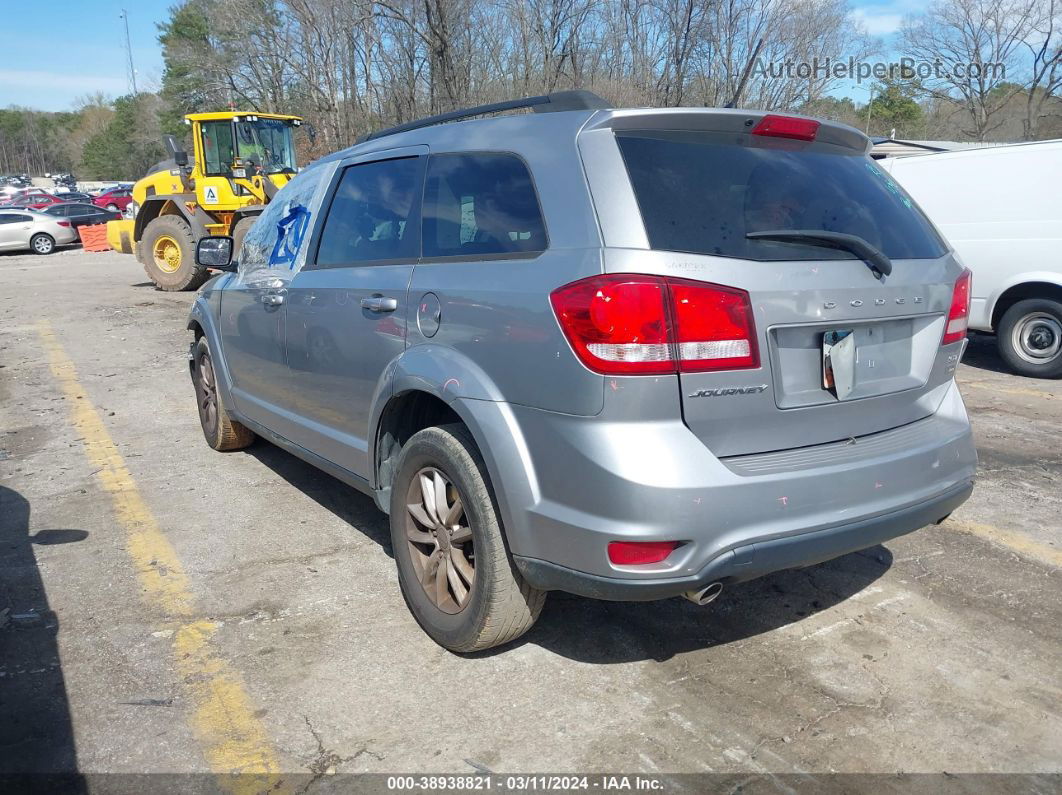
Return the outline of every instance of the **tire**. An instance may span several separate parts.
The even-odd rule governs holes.
[[[113,203],[109,203],[111,204],[106,205],[106,209],[110,211],[115,212],[119,210],[119,207],[115,204]]]
[[[54,251],[56,246],[54,238],[45,233],[39,233],[32,236],[30,240],[30,248],[33,253],[40,255],[45,255],[50,254]]]
[[[258,216],[248,216],[240,219],[234,226],[232,230],[233,246],[232,253],[232,257],[234,261],[238,256],[244,240],[248,231]]]
[[[465,653],[480,651],[512,641],[531,629],[541,612],[547,593],[536,589],[523,580],[509,555],[482,458],[465,425],[453,424],[420,430],[402,447],[392,485],[390,521],[393,549],[403,596],[416,621],[436,643],[454,652]],[[435,523],[434,530],[424,530],[433,519],[420,500],[422,475],[427,478],[429,495],[439,493],[435,472],[446,482],[442,489],[447,512],[461,500],[460,514],[447,525],[457,530],[443,538],[444,522]],[[468,591],[462,602],[450,574]],[[437,577],[440,559],[450,571],[445,578]],[[472,577],[453,555],[453,550],[472,568]],[[419,505],[421,518],[415,518],[409,505]],[[447,546],[452,554],[443,557]]]
[[[200,337],[194,347],[192,377],[196,394],[197,408],[204,437],[211,448],[217,451],[231,451],[245,448],[255,441],[255,434],[245,426],[229,417],[223,400],[217,388],[210,350],[205,337]]]
[[[139,250],[146,273],[159,289],[167,291],[197,290],[209,277],[208,269],[195,263],[195,236],[186,221],[178,215],[163,215],[149,222],[143,233]]]
[[[1062,303],[1053,299],[1033,298],[1017,302],[1004,313],[996,330],[998,350],[1005,363],[1015,372],[1025,376],[1050,379],[1062,378]]]

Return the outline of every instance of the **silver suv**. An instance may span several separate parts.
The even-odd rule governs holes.
[[[591,93],[567,92],[446,114],[376,134],[305,169],[264,208],[232,265],[229,238],[204,238],[196,252],[201,264],[229,270],[204,286],[191,311],[191,368],[205,437],[217,451],[243,448],[259,435],[372,496],[388,515],[402,592],[415,618],[433,639],[450,650],[469,653],[513,640],[533,626],[549,589],[613,600],[650,600],[680,595],[705,604],[730,583],[839,556],[943,520],[970,495],[977,456],[954,374],[965,344],[970,278],[945,242],[901,188],[866,156],[868,139],[848,126],[800,117],[720,109],[612,109]],[[537,112],[462,120],[517,107]]]

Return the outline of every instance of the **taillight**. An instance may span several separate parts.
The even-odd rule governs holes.
[[[759,366],[753,317],[748,293],[737,289],[698,282],[643,275],[619,274],[590,277],[556,289],[549,297],[560,324],[576,355],[588,368],[603,374],[660,374],[753,368]]]
[[[785,138],[808,141],[814,141],[820,125],[818,121],[801,118],[769,114],[764,116],[750,133],[754,135]]]
[[[637,565],[661,562],[666,559],[680,543],[674,541],[652,542],[639,542],[615,541],[608,544],[608,557],[611,563],[622,565]]]
[[[670,279],[668,283],[675,322],[675,333],[680,371],[689,372],[753,368],[758,367],[758,351],[755,343],[754,324],[749,297],[746,292],[731,288]]]
[[[665,283],[662,279],[646,276],[596,276],[575,282],[558,289],[551,294],[551,302],[562,327],[580,360],[590,368],[599,372],[615,374],[661,374],[674,372],[673,351],[668,338]]]
[[[970,298],[972,274],[970,270],[964,270],[955,283],[946,325],[941,345],[948,345],[959,341],[966,337],[968,326],[971,296]]]
[[[58,220],[60,221],[56,221],[57,225],[58,225],[62,227],[68,227],[70,226],[70,222],[62,220]]]

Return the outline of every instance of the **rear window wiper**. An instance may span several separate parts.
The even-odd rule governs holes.
[[[781,229],[747,233],[745,238],[755,240],[765,240],[806,245],[814,245],[849,251],[862,259],[877,277],[888,275],[892,272],[892,262],[885,254],[861,237],[844,233],[822,230]]]

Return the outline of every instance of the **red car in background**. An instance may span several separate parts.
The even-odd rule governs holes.
[[[5,202],[0,206],[10,208],[20,208],[40,210],[55,204],[62,203],[64,200],[54,195],[43,192],[33,192],[20,195],[10,200]]]
[[[115,187],[100,194],[92,200],[95,205],[114,211],[119,211],[124,212],[128,204],[132,201],[131,188],[125,187]]]

